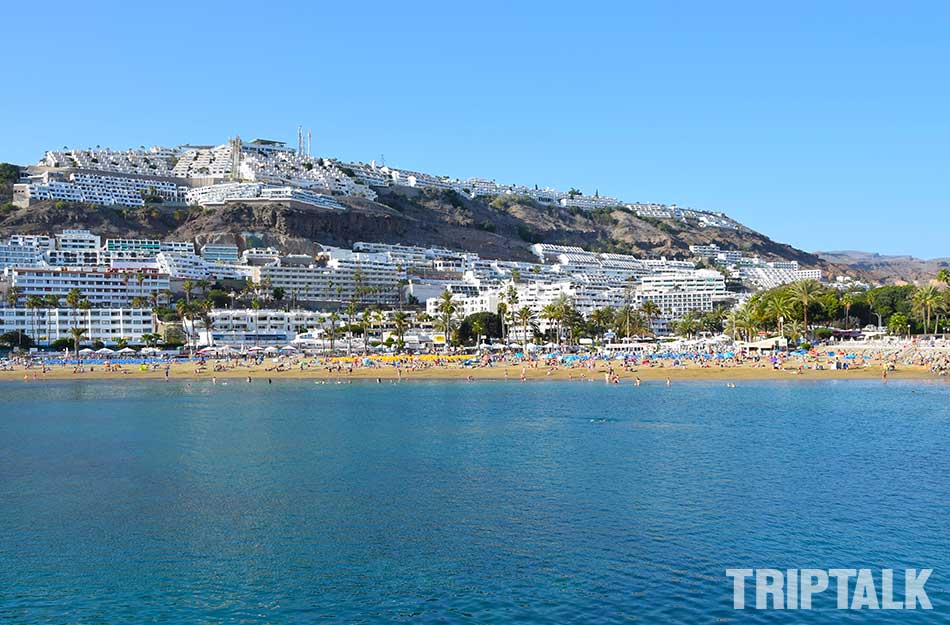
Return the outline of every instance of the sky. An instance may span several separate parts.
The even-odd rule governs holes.
[[[501,182],[578,189],[633,201],[653,201],[724,212],[773,238],[810,251],[850,249],[925,257],[950,256],[947,219],[950,207],[950,2],[490,2],[179,2],[163,2],[17,2],[3,8],[6,27],[0,40],[5,79],[0,95],[0,160],[31,165],[48,149],[224,143],[229,136],[296,141],[296,126],[312,128],[314,154],[366,161],[384,156],[387,164],[451,177],[485,177]]]

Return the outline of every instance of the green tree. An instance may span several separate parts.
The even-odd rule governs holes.
[[[916,290],[913,296],[913,306],[915,311],[922,316],[924,323],[924,333],[929,332],[931,315],[938,309],[942,302],[942,296],[939,290],[935,286],[927,285]]]
[[[437,308],[436,327],[439,331],[443,332],[445,336],[445,350],[448,351],[450,340],[454,326],[454,322],[457,311],[457,307],[453,300],[453,293],[448,290],[444,290],[439,298]]]
[[[814,280],[803,280],[789,284],[789,292],[792,296],[802,308],[804,330],[807,336],[809,326],[808,317],[809,307],[816,302],[823,293],[824,289],[821,284]]]
[[[909,320],[905,314],[901,313],[894,313],[889,317],[887,326],[890,333],[900,335],[906,331],[909,333],[910,329]]]
[[[652,334],[652,325],[654,320],[662,314],[662,312],[658,304],[650,300],[645,300],[640,307],[640,312],[643,316],[645,320],[645,324],[649,334]]]
[[[85,335],[87,331],[86,328],[76,327],[72,327],[69,331],[70,335],[72,336],[74,349],[74,355],[78,360],[78,354],[80,342],[81,338]]]
[[[526,348],[528,337],[528,327],[535,318],[535,313],[529,306],[522,306],[517,312],[517,319],[522,327],[522,334],[524,339],[523,343]]]

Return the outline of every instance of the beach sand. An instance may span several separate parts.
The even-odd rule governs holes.
[[[639,367],[629,372],[614,368],[622,383],[630,383],[638,377],[644,381],[720,380],[725,381],[760,380],[858,380],[881,379],[882,369],[878,366],[845,370],[822,370],[806,369],[800,373],[793,368],[774,370],[770,366],[758,367],[747,365],[706,368],[690,365],[683,367]],[[272,364],[240,366],[224,371],[212,372],[210,367],[198,374],[194,363],[175,363],[170,366],[169,379],[228,379],[249,377],[253,379],[354,380],[396,379],[400,377],[393,366],[374,368],[359,367],[349,372],[328,371],[325,366],[311,367],[303,370],[267,371]],[[33,380],[35,375],[37,380],[160,379],[165,377],[164,367],[156,370],[141,371],[138,366],[129,365],[121,366],[119,371],[109,371],[103,366],[97,365],[90,371],[88,365],[84,373],[73,373],[73,366],[54,366],[44,374],[39,368],[27,369],[19,367],[12,371],[0,371],[0,380]],[[404,368],[401,380],[446,380],[471,378],[477,380],[505,379],[506,371],[508,381],[519,382],[522,372],[521,364],[497,364],[492,367],[437,366],[409,371]],[[551,371],[545,368],[524,368],[527,381],[558,380],[588,380],[603,383],[607,367],[600,363],[593,371],[583,368],[561,368]],[[888,379],[941,379],[922,366],[903,365],[888,373]]]

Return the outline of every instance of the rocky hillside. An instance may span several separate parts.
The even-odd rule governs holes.
[[[950,258],[922,259],[911,256],[891,256],[868,252],[847,250],[842,251],[817,252],[818,256],[827,261],[847,268],[854,273],[865,276],[868,280],[898,284],[923,284],[933,280],[940,269],[950,269]]]
[[[213,208],[177,208],[153,206],[142,209],[120,209],[77,204],[44,202],[22,210],[6,204],[0,217],[0,237],[14,232],[35,233],[53,232],[66,228],[87,228],[108,237],[131,236],[206,241],[234,240],[242,245],[279,244],[296,251],[314,250],[314,242],[347,247],[357,240],[437,246],[474,251],[487,258],[532,260],[528,247],[535,242],[575,245],[595,251],[626,253],[646,256],[689,257],[688,245],[715,243],[724,248],[744,250],[768,258],[797,259],[803,266],[829,269],[831,265],[816,256],[772,240],[762,234],[747,229],[729,230],[667,220],[638,218],[632,211],[621,207],[590,212],[540,205],[526,198],[509,197],[473,200],[453,192],[397,188],[381,190],[376,202],[348,198],[343,200],[351,209],[345,212],[276,204],[242,203]]]

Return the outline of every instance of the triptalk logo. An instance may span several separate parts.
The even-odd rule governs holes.
[[[791,569],[781,570],[768,568],[750,569],[726,569],[726,576],[733,581],[733,609],[746,609],[746,584],[749,579],[754,587],[755,608],[760,610],[769,609],[787,610],[812,609],[812,598],[834,586],[838,609],[902,610],[933,609],[924,587],[933,569],[904,569],[902,579],[902,596],[895,596],[895,575],[893,569],[881,569],[877,575],[870,569]]]

